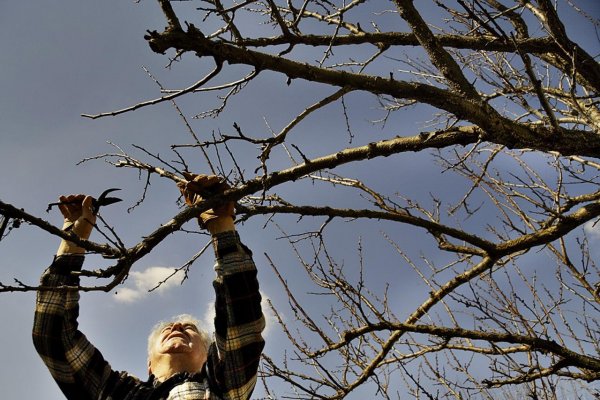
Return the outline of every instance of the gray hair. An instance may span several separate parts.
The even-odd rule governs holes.
[[[204,347],[206,354],[208,354],[208,350],[212,340],[209,334],[205,330],[200,328],[201,324],[199,320],[193,316],[189,314],[180,314],[168,320],[158,322],[152,329],[148,337],[148,357],[150,357],[151,352],[153,348],[154,344],[160,333],[166,326],[172,323],[192,323],[197,328],[199,333],[201,337],[201,341]]]

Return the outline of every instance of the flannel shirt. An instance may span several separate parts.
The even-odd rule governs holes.
[[[198,374],[179,373],[161,383],[152,376],[147,381],[143,381],[125,372],[114,371],[100,353],[78,329],[79,295],[78,291],[48,290],[38,291],[32,337],[37,351],[67,399],[72,400],[194,400],[198,399],[219,400],[248,400],[256,383],[258,366],[264,343],[261,333],[265,324],[261,308],[256,269],[249,250],[240,241],[237,232],[233,231],[213,235],[213,245],[217,260],[215,265],[216,277],[213,283],[216,295],[215,341],[211,344],[206,362]],[[84,258],[80,255],[64,255],[55,257],[54,261],[41,277],[41,286],[79,285],[79,278],[71,272],[81,270]]]

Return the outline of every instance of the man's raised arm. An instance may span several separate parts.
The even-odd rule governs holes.
[[[120,381],[121,386],[136,385],[136,379],[113,372],[100,353],[79,330],[77,319],[79,312],[79,292],[75,290],[45,290],[38,291],[32,335],[35,348],[67,399],[74,400],[95,400],[103,397],[108,384]],[[85,250],[71,241],[62,240],[53,262],[41,277],[41,285],[47,287],[79,286],[79,277],[72,272],[81,270],[83,264]],[[63,229],[72,231],[83,239],[88,239],[95,223],[96,218],[92,210],[92,197],[83,195],[60,196],[59,207],[64,217]]]
[[[256,267],[252,259],[252,253],[240,240],[234,224],[234,202],[229,202],[201,214],[198,219],[199,224],[211,233],[216,260],[215,269],[217,275],[213,283],[216,297],[215,304],[215,343],[210,347],[206,368],[211,386],[223,399],[248,400],[256,384],[259,361],[265,344],[261,334],[264,329],[265,323],[262,311]],[[202,199],[200,193],[207,190],[211,193],[220,194],[229,187],[219,177],[187,174],[188,183],[178,185],[187,203],[191,206]]]

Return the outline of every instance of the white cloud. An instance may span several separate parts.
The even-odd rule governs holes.
[[[584,224],[584,230],[589,237],[595,239],[600,239],[600,220],[596,219],[597,220],[591,220]]]
[[[141,299],[152,289],[160,293],[162,293],[174,287],[179,285],[183,278],[183,270],[175,272],[175,268],[160,267],[150,267],[143,271],[134,271],[130,272],[129,280],[133,283],[133,287],[125,287],[118,289],[115,295],[115,299],[120,302],[131,303]]]
[[[136,301],[142,297],[142,293],[139,291],[129,288],[124,287],[120,289],[116,292],[114,296],[117,301],[127,303],[131,303]]]
[[[261,300],[261,305],[266,322],[265,330],[263,332],[263,337],[266,338],[270,332],[272,327],[276,324],[276,320],[268,304],[269,298],[264,292],[261,292],[262,302]],[[212,335],[212,328],[214,325],[215,311],[214,304],[210,302],[207,306],[201,322],[205,328],[211,327],[211,329],[207,329]]]
[[[216,314],[214,305],[215,304],[211,303],[206,306],[206,307],[204,315],[202,319],[203,326],[205,330],[207,330],[212,336],[214,329],[214,319]]]
[[[170,277],[175,272],[175,268],[159,267],[150,267],[143,271],[131,271],[129,277],[128,286],[119,288],[114,296],[115,300],[122,303],[132,303],[142,299],[149,294],[149,290],[155,288],[154,290],[159,293],[163,293],[174,287],[179,286],[184,276],[183,271],[179,271]],[[276,318],[268,304],[269,298],[264,292],[261,292],[262,301],[261,304],[266,321],[266,326],[262,337],[267,337],[273,326],[277,324]],[[204,327],[211,335],[214,324],[215,310],[214,305],[211,301],[206,307],[201,321]],[[157,287],[160,282],[164,283]],[[165,282],[162,281],[169,277]]]
[[[273,326],[276,325],[276,318],[271,309],[268,303],[270,299],[265,293],[261,291],[261,295],[262,299],[261,304],[263,312],[266,322],[265,329],[263,332],[263,337],[266,338],[269,334]]]

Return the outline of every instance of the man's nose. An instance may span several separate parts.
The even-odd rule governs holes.
[[[174,322],[171,327],[171,331],[176,330],[183,332],[184,331],[183,326],[183,324],[179,322]]]

